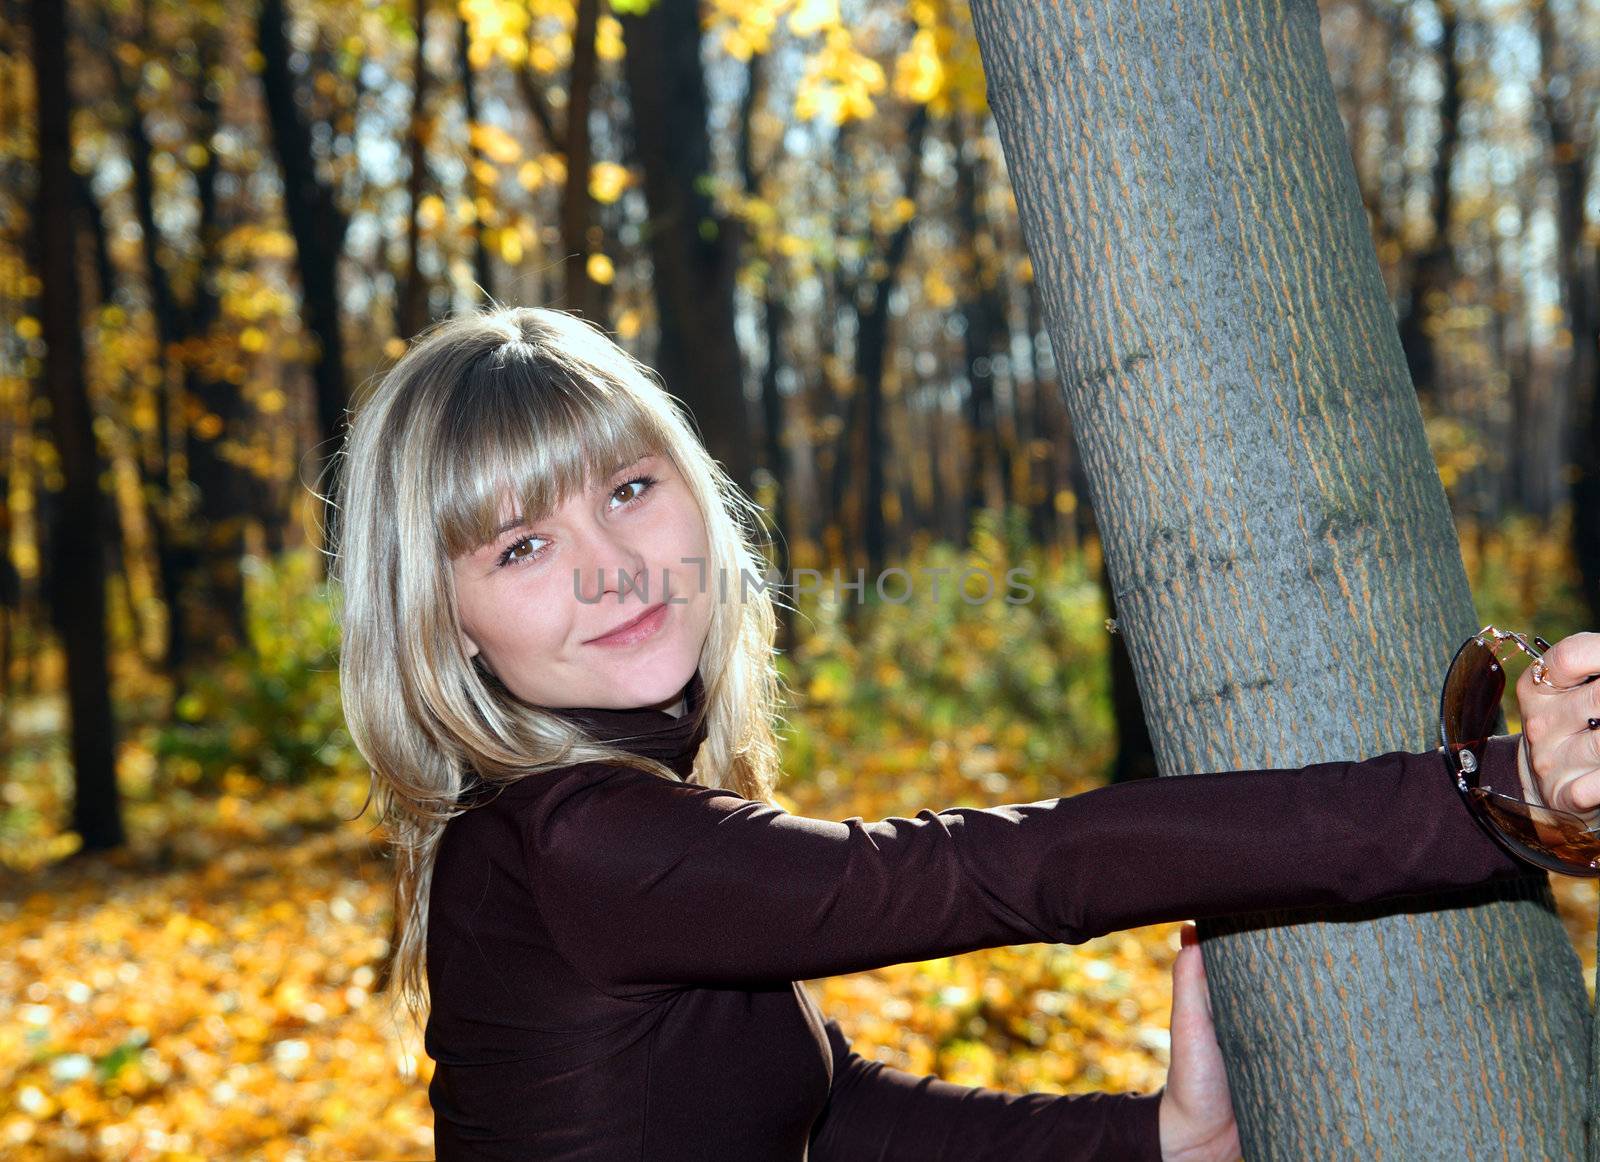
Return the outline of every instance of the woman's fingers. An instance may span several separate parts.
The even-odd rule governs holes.
[[[1545,681],[1534,682],[1535,667],[1527,668],[1518,680],[1517,693],[1528,764],[1544,802],[1555,809],[1583,813],[1600,806],[1600,730],[1589,729],[1590,721],[1600,721],[1600,682],[1588,680],[1600,672],[1600,633],[1578,633],[1559,641],[1544,654]]]
[[[1222,1056],[1216,1040],[1202,956],[1195,927],[1191,923],[1180,930],[1180,951],[1174,964],[1171,1023],[1171,1058],[1162,1114],[1163,1158],[1199,1162],[1237,1159],[1239,1152],[1237,1130]]]
[[[1546,689],[1578,686],[1600,672],[1600,633],[1580,632],[1558,641],[1543,656],[1545,681],[1536,685]]]
[[[1585,729],[1576,734],[1552,735],[1542,743],[1529,735],[1530,763],[1544,802],[1555,809],[1582,813],[1600,805],[1600,731],[1594,732]]]

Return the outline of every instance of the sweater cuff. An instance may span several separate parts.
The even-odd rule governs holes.
[[[1159,1122],[1159,1110],[1165,1087],[1153,1093],[1145,1094],[1136,1092],[1116,1095],[1119,1105],[1110,1122],[1106,1154],[1108,1158],[1126,1159],[1130,1162],[1161,1162]]]

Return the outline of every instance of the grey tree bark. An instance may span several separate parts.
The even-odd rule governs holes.
[[[1163,774],[1286,766],[1433,746],[1438,687],[1453,649],[1478,623],[1366,222],[1310,0],[1159,6],[1090,0],[1071,6],[974,0],[975,27],[1047,323],[1105,541],[1122,632],[1126,635]],[[1542,872],[1500,889],[1397,901],[1358,912],[1275,913],[1201,925],[1211,990],[1246,1156],[1256,1160],[1580,1157],[1587,1061],[1585,988]],[[1307,859],[1333,836],[1306,835]]]

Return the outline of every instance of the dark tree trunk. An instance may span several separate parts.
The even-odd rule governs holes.
[[[709,451],[741,489],[751,492],[753,461],[741,357],[734,331],[734,283],[741,241],[738,221],[719,214],[703,184],[712,172],[706,84],[702,65],[699,5],[692,0],[657,0],[644,15],[618,15],[625,30],[625,69],[633,121],[632,152],[642,169],[649,216],[645,238],[653,268],[652,286],[659,327],[659,343],[654,365],[666,384],[692,410]]]
[[[979,206],[980,186],[978,139],[957,132],[952,142],[955,158],[957,220],[960,228],[959,262],[970,265],[969,276],[962,291],[963,340],[965,371],[969,386],[966,430],[968,487],[963,506],[963,527],[970,531],[975,513],[981,509],[1000,510],[1008,498],[1011,472],[1007,447],[1002,437],[996,403],[994,356],[1004,328],[1004,311],[990,257],[995,250],[980,243],[989,230]]]
[[[165,464],[154,474],[140,464],[147,492],[164,498],[150,513],[158,578],[168,611],[165,662],[182,689],[192,674],[244,642],[244,599],[239,564],[243,543],[238,531],[254,495],[243,469],[220,454],[219,443],[224,435],[242,436],[247,417],[237,387],[208,377],[200,353],[219,311],[214,277],[221,266],[216,185],[221,161],[211,147],[194,175],[198,207],[197,237],[199,253],[189,302],[183,303],[174,288],[173,273],[180,260],[164,250],[156,213],[152,147],[139,105],[139,80],[118,68],[117,76],[134,179],[134,207],[141,231],[142,252],[159,342],[161,447],[167,458],[181,457],[198,498],[198,511],[174,507],[167,484],[171,469]],[[206,78],[220,51],[214,30],[197,34],[196,140],[209,143],[220,126],[220,105]],[[198,428],[185,419],[175,432],[168,427],[167,393],[177,391],[180,416],[188,417],[192,403],[203,418]],[[139,39],[149,38],[146,9],[140,8]],[[104,25],[100,31],[109,45],[113,33]]]
[[[1455,646],[1479,625],[1371,242],[1310,0],[1164,9],[1160,19],[1111,0],[1073,6],[976,0],[973,13],[994,110],[1105,544],[1116,600],[1163,773],[1281,767],[1432,747],[1440,680]],[[1542,873],[1478,889],[1360,909],[1279,912],[1200,924],[1210,989],[1245,1154],[1253,1159],[1577,1157],[1583,1148],[1588,1003],[1579,967]],[[1307,834],[1307,856],[1345,837]]]
[[[334,190],[317,175],[310,130],[295,99],[296,82],[284,29],[286,0],[260,0],[257,24],[258,46],[262,56],[261,76],[273,146],[282,176],[285,214],[296,245],[296,264],[301,283],[304,320],[318,347],[313,365],[320,459],[319,474],[335,454],[342,436],[349,401],[338,295],[338,263],[348,222],[336,203]],[[330,504],[323,509],[324,545],[337,540],[337,508]]]
[[[871,305],[861,314],[857,337],[857,363],[856,386],[862,402],[865,484],[862,497],[862,535],[868,586],[873,585],[887,562],[889,551],[889,529],[884,509],[887,496],[886,468],[889,457],[883,381],[888,354],[890,317],[889,300],[903,269],[916,219],[913,214],[896,228],[885,249],[883,272],[872,287]],[[902,196],[915,204],[920,189],[923,147],[929,116],[926,105],[919,105],[913,110],[906,134],[907,167],[901,183]]]
[[[565,137],[567,172],[561,211],[561,224],[566,293],[563,306],[605,326],[599,285],[589,276],[587,257],[600,248],[591,236],[592,218],[589,178],[593,158],[589,123],[597,72],[596,34],[598,23],[598,0],[577,0],[568,88],[568,112]]]
[[[39,181],[32,219],[39,234],[42,332],[47,348],[43,376],[51,410],[51,430],[64,481],[50,543],[47,591],[52,623],[63,644],[66,661],[74,790],[72,825],[86,851],[110,849],[125,843],[115,768],[115,724],[111,705],[105,618],[107,521],[85,369],[78,271],[75,252],[70,128],[71,99],[68,85],[65,6],[62,0],[34,0],[30,6],[38,138]]]
[[[791,524],[789,502],[793,470],[787,431],[785,398],[780,386],[784,364],[784,339],[789,319],[778,263],[769,259],[762,302],[766,359],[761,379],[761,403],[763,458],[770,498],[767,513],[774,535],[771,566],[783,582],[789,581]],[[764,92],[763,71],[764,54],[753,54],[748,72],[745,94],[741,102],[737,148],[738,162],[747,195],[757,196],[762,192],[762,181],[754,162],[752,120],[757,104]],[[793,644],[792,616],[786,604],[779,603],[776,648],[786,653]]]
[[[483,161],[480,151],[470,138],[471,129],[479,124],[479,112],[475,71],[470,58],[470,28],[466,18],[458,13],[457,26],[457,60],[460,73],[465,117],[468,127],[469,137],[467,155],[469,169],[467,187],[476,207],[483,194],[482,184],[478,178],[478,170]],[[489,254],[484,238],[483,224],[475,214],[473,234],[473,255],[474,277],[479,293],[490,300],[494,294],[493,278]]]
[[[1600,288],[1596,284],[1600,253],[1590,248],[1585,236],[1585,205],[1588,193],[1591,135],[1574,109],[1581,95],[1574,91],[1576,79],[1568,63],[1571,51],[1548,4],[1539,4],[1536,13],[1541,51],[1541,105],[1550,146],[1550,167],[1556,183],[1557,269],[1571,345],[1564,379],[1555,382],[1554,423],[1539,461],[1561,463],[1563,450],[1574,471],[1570,494],[1573,504],[1572,542],[1591,616],[1600,618],[1600,381]]]
[[[1454,249],[1450,235],[1453,201],[1452,180],[1459,136],[1463,83],[1458,51],[1458,19],[1453,2],[1441,4],[1442,33],[1438,53],[1444,78],[1438,112],[1440,124],[1430,190],[1432,233],[1427,245],[1412,261],[1409,280],[1397,326],[1410,374],[1419,397],[1441,405],[1435,333],[1448,308],[1455,270]]]
[[[133,208],[141,232],[140,247],[157,340],[155,362],[159,375],[155,406],[159,461],[153,464],[141,455],[138,461],[143,492],[147,502],[157,577],[167,614],[164,659],[169,672],[180,672],[186,664],[186,605],[182,598],[183,578],[194,570],[195,548],[187,521],[172,519],[171,465],[180,457],[187,460],[186,425],[174,431],[170,423],[173,412],[184,415],[182,388],[175,383],[171,366],[173,352],[182,351],[183,332],[182,313],[160,248],[161,234],[156,222],[153,147],[146,129],[139,98],[140,83],[137,74],[114,56],[116,36],[103,9],[92,27],[97,49],[108,57],[123,121],[132,176]],[[135,38],[142,43],[148,39],[148,7],[140,4]],[[170,398],[176,392],[180,398],[175,409]]]
[[[230,438],[241,446],[247,443],[252,415],[237,385],[213,377],[205,364],[190,360],[185,367],[185,388],[207,418],[206,427],[189,438],[189,475],[198,495],[197,562],[186,586],[195,598],[195,617],[189,622],[185,652],[192,671],[248,645],[242,566],[245,524],[260,506],[258,481],[249,470],[223,455],[223,441]],[[208,149],[206,159],[194,173],[199,209],[197,234],[199,257],[191,302],[185,316],[185,331],[196,343],[206,344],[221,314],[216,278],[223,265],[217,191],[220,160],[215,150]],[[221,115],[215,92],[202,82],[196,97],[198,135],[208,142],[220,128]],[[220,55],[214,33],[207,31],[196,37],[202,78]]]
[[[413,9],[414,44],[412,68],[413,74],[412,106],[407,141],[408,163],[407,190],[409,208],[406,239],[406,269],[401,280],[398,326],[401,336],[409,340],[425,327],[429,314],[429,286],[421,267],[422,227],[420,209],[427,185],[427,147],[430,135],[426,106],[429,88],[426,58],[428,0],[414,0]]]

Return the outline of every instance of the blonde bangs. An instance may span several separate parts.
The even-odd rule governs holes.
[[[445,397],[430,460],[436,467],[429,477],[438,483],[431,522],[447,557],[457,557],[489,543],[512,514],[532,523],[544,518],[570,498],[645,455],[662,452],[673,445],[660,416],[633,390],[608,378],[598,369],[568,368],[540,359],[532,344],[514,343],[483,358]],[[516,505],[509,514],[505,508],[508,498]]]

